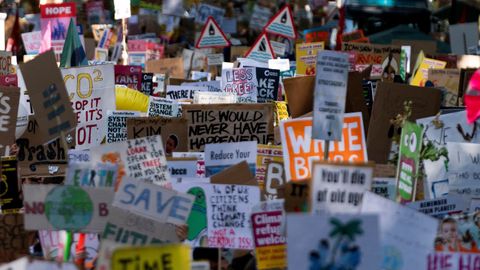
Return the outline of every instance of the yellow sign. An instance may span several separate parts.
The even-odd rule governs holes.
[[[275,101],[275,108],[274,112],[275,116],[275,126],[279,126],[278,125],[280,121],[287,120],[289,117],[287,107],[287,102],[285,101]]]
[[[112,270],[145,270],[149,269],[162,270],[190,270],[191,266],[191,251],[189,246],[178,244],[173,245],[137,247],[119,248],[114,251],[111,261]]]
[[[421,63],[412,81],[411,80],[411,85],[415,86],[419,86],[423,87],[428,79],[428,73],[429,69],[444,69],[447,63],[443,61],[428,58],[424,58]]]
[[[324,42],[316,42],[314,43],[308,43],[296,44],[296,75],[315,75],[317,55],[317,52],[324,49]]]
[[[257,269],[271,269],[286,268],[287,264],[286,259],[286,245],[276,245],[272,246],[256,247],[257,261]]]

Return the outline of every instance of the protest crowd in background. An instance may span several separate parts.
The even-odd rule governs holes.
[[[480,107],[480,0],[317,0],[275,1],[259,0],[0,0],[0,270],[110,270],[248,270],[252,269],[349,270],[480,270]]]

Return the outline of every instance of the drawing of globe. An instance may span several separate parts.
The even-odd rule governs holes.
[[[68,230],[76,231],[87,226],[92,221],[94,207],[92,202],[88,193],[79,187],[71,186],[58,186],[51,190],[47,195],[45,202],[45,213],[48,220],[54,228]]]

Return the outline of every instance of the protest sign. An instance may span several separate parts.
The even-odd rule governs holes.
[[[255,179],[255,175],[252,173],[252,169],[250,168],[250,164],[245,160],[244,160],[221,171],[210,177],[210,183],[215,184],[226,184],[243,185],[247,185],[254,186],[258,187],[258,184]]]
[[[368,130],[367,144],[369,159],[379,164],[386,164],[390,153],[392,137],[397,130],[390,120],[395,118],[398,114],[404,112],[404,103],[407,101],[412,101],[412,110],[410,118],[407,120],[413,121],[420,118],[436,115],[440,109],[441,99],[441,91],[433,88],[423,88],[395,83],[390,83],[378,82],[377,88]]]
[[[202,91],[207,91],[206,87],[199,86],[183,85],[167,85],[166,92],[166,97],[169,99],[176,100],[180,102],[186,102],[190,103],[193,102],[194,97],[194,93]]]
[[[285,223],[284,217],[285,215],[283,211],[283,205],[281,204],[279,210],[271,210],[253,211],[251,217],[253,235],[255,246],[257,269],[267,269],[284,268],[287,266],[286,257],[286,238],[283,224]]]
[[[279,10],[277,14],[272,17],[268,23],[264,26],[264,31],[271,34],[278,35],[288,38],[295,39],[297,38],[297,33],[295,27],[291,7],[287,4],[280,10]]]
[[[467,23],[450,25],[449,27],[450,43],[453,54],[460,55],[465,55],[469,54],[469,48],[473,47],[477,48],[479,40],[479,35],[478,31],[479,27],[478,22],[473,22],[471,23]]]
[[[155,60],[150,60],[146,61],[145,66],[145,71],[149,73],[160,74],[165,74],[170,77],[179,78],[185,78],[184,67],[184,62],[182,57],[175,58],[166,58]]]
[[[127,118],[127,135],[128,139],[134,139],[148,136],[161,135],[162,141],[166,143],[164,149],[167,156],[172,155],[173,152],[183,152],[188,150],[187,139],[187,120],[180,118],[162,118],[158,117],[154,118],[139,117]]]
[[[227,104],[236,103],[237,101],[237,96],[235,93],[219,92],[206,92],[198,91],[194,93],[193,100],[193,104]]]
[[[30,32],[26,32],[21,34],[22,39],[26,53],[29,55],[35,55],[40,53],[40,49],[42,40],[42,35],[41,31],[34,31]]]
[[[10,263],[0,266],[0,270],[9,270],[13,269],[18,270],[76,270],[78,269],[76,265],[72,263],[64,263],[47,261],[39,260],[34,260],[28,257],[24,257]]]
[[[443,106],[454,107],[458,105],[459,89],[461,71],[457,69],[428,69],[428,81],[432,83],[434,87],[446,90]]]
[[[435,251],[440,252],[476,253],[480,253],[478,246],[479,239],[478,238],[478,219],[480,215],[480,212],[471,212],[469,213],[460,213],[447,216],[440,220],[438,225],[437,236],[434,241]]]
[[[267,183],[265,183],[265,179],[267,171],[268,164],[273,161],[282,164],[282,172],[283,170],[283,154],[282,147],[278,145],[269,145],[257,144],[257,152],[256,171],[255,173],[256,179],[261,187],[267,185]],[[278,175],[272,171],[271,174],[271,178],[279,177]],[[276,172],[279,173],[281,172]]]
[[[224,143],[206,144],[204,149],[205,157],[205,162],[206,176],[208,177],[218,173],[233,165],[234,165],[242,161],[247,161],[251,172],[254,176],[256,170],[257,148],[257,141],[244,141],[246,142]]]
[[[381,269],[388,269],[393,268],[401,270],[414,269],[426,264],[427,256],[433,249],[432,244],[435,238],[436,233],[435,229],[438,225],[438,221],[431,217],[425,215],[414,210],[369,192],[365,192],[363,199],[361,210],[361,214],[377,214],[379,217],[379,227],[380,239],[382,248],[376,251],[383,255]]]
[[[254,30],[261,31],[263,27],[267,24],[272,14],[270,9],[266,7],[262,6],[257,3],[254,4],[252,15],[249,22],[249,27]]]
[[[110,188],[97,188],[58,185],[38,185],[24,184],[23,188],[25,212],[25,228],[28,230],[69,230],[77,232],[101,232],[105,225],[106,220],[109,214],[109,206],[113,199],[114,191]]]
[[[266,201],[273,200],[279,198],[283,198],[283,197],[278,190],[282,186],[286,183],[285,173],[284,166],[283,162],[269,161],[266,166],[265,180],[259,184],[263,192],[264,197]]]
[[[71,18],[76,25],[76,5],[73,3],[62,3],[60,4],[50,4],[40,5],[40,12],[41,34],[43,42],[47,42],[54,50],[55,54],[61,54],[63,49],[63,45],[67,36],[67,31]],[[44,49],[46,50],[50,49],[50,46],[48,46]]]
[[[2,156],[0,159],[0,213],[18,213],[23,206],[22,200],[20,198],[20,193],[17,164],[17,160],[16,156]]]
[[[284,207],[286,212],[308,212],[311,208],[310,200],[310,196],[311,190],[310,192],[311,182],[309,178],[305,180],[301,180],[293,182],[293,181],[288,182],[283,186],[281,190],[284,196],[285,203]]]
[[[125,19],[131,17],[131,5],[130,0],[114,0],[114,15],[115,20]]]
[[[221,66],[224,61],[224,55],[222,53],[219,53],[215,54],[208,54],[207,57],[208,66]]]
[[[33,177],[59,175],[64,175],[67,163],[67,157],[68,149],[75,145],[75,131],[73,130],[69,133],[66,134],[67,144],[63,143],[60,138],[45,144],[41,136],[41,132],[39,127],[40,123],[31,115],[28,119],[27,130],[21,137],[16,140],[16,144],[18,148],[17,156],[19,171],[21,177]]]
[[[318,52],[324,50],[324,42],[316,42],[312,43],[304,43],[296,44],[296,75],[316,75],[316,65]]]
[[[112,269],[111,266],[111,260],[113,253],[113,251],[121,247],[125,247],[129,246],[126,244],[122,244],[105,239],[104,238],[100,244],[100,246],[98,252],[96,263],[96,269],[106,270],[108,269]]]
[[[255,186],[233,185],[212,184],[205,187],[205,193],[207,200],[207,222],[208,246],[211,247],[243,249],[253,249],[254,245],[251,230],[251,225],[249,221],[252,206],[260,202],[260,195],[259,188]]]
[[[231,44],[220,27],[217,23],[214,18],[210,16],[205,23],[201,31],[200,36],[197,41],[195,48],[221,48],[230,46]]]
[[[221,26],[225,12],[225,9],[215,6],[203,3],[200,3],[195,11],[196,11],[194,18],[195,18],[195,23],[201,24],[205,24],[207,20],[209,17],[213,17],[217,23],[218,22]]]
[[[198,172],[200,164],[199,160],[195,158],[169,158],[167,163],[168,169],[170,174],[172,178],[181,178],[190,177],[192,178],[199,177]]]
[[[203,151],[205,144],[212,143],[250,141],[256,140],[259,144],[267,144],[273,140],[273,109],[271,104],[219,104],[217,105],[186,105],[182,106],[184,116],[187,120],[188,132],[188,149],[195,151]]]
[[[323,155],[325,141],[321,140],[315,140],[311,137],[312,133],[312,118],[308,117],[284,121],[280,122],[280,132],[284,156],[286,177],[287,181],[294,181],[309,178],[311,174],[311,168],[313,161],[322,159]],[[354,161],[359,162],[367,160],[367,155],[363,125],[361,113],[351,113],[345,114],[342,135],[342,140],[337,142],[330,142],[329,153],[329,160],[340,161]]]
[[[480,254],[463,253],[455,252],[437,252],[428,254],[427,261],[427,265],[421,269],[432,270],[456,270],[471,269],[475,269],[480,261]]]
[[[14,143],[15,139],[15,133],[19,103],[20,95],[20,89],[16,87],[5,87],[1,86],[0,89],[0,156],[9,155],[10,150],[10,146]]]
[[[371,78],[372,77],[378,78],[386,76],[390,81],[393,81],[393,76],[399,74],[401,48],[400,46],[382,45],[363,43],[356,43],[344,42],[342,45],[342,51],[351,52],[356,52],[355,71],[362,71],[372,64]]]
[[[48,142],[60,137],[65,141],[65,134],[76,127],[77,123],[77,118],[73,111],[63,79],[56,63],[53,51],[49,51],[38,56],[35,59],[20,65],[24,81],[29,92],[31,104],[36,114],[36,119],[39,123],[39,134],[43,142]]]
[[[271,45],[275,55],[278,57],[284,56],[285,55],[286,45],[285,43],[274,41],[270,41]],[[269,61],[272,60],[271,58]]]
[[[311,182],[311,211],[314,213],[358,213],[360,209],[363,195],[364,192],[370,190],[373,174],[373,164],[365,163],[349,163],[345,162],[339,163],[317,161],[313,163]]]
[[[0,242],[0,263],[4,263],[9,262],[15,259],[20,256],[25,255],[29,255],[29,247],[34,237],[34,233],[25,231],[24,228],[24,218],[23,214],[7,214],[5,215],[0,215],[0,235],[2,239]]]
[[[245,54],[245,57],[248,58],[253,59],[260,62],[268,62],[269,59],[274,59],[275,55],[272,47],[266,33],[264,32],[258,37],[256,41],[251,47]]]
[[[170,176],[167,169],[165,153],[163,146],[161,137],[157,135],[153,136],[145,137],[119,142],[102,145],[91,149],[91,161],[94,165],[99,162],[117,164],[119,172],[117,183],[119,185],[124,176],[131,177],[136,179],[163,186],[170,186]]]
[[[129,247],[122,247],[114,250],[111,262],[112,270],[137,270],[141,265],[140,269],[185,270],[190,269],[191,253],[190,247],[183,245],[167,245],[163,246]]]
[[[143,245],[156,244],[174,243],[179,241],[175,231],[175,226],[171,224],[163,223],[158,222],[152,219],[141,216],[129,211],[115,207],[111,207],[108,219],[102,234],[102,241],[106,239],[116,243],[118,243],[135,246]]]
[[[152,95],[153,91],[153,87],[154,83],[153,82],[153,78],[154,74],[152,73],[142,73],[141,88],[141,92],[144,94],[149,96]]]
[[[381,245],[378,232],[379,228],[378,217],[373,215],[321,215],[289,214],[287,217],[287,237],[288,269],[321,269],[325,267],[365,270],[378,269],[382,259],[379,252]],[[309,228],[317,228],[309,233],[304,232]],[[348,236],[341,232],[348,228]],[[361,255],[361,260],[351,258],[359,258]]]
[[[96,164],[94,165],[90,163],[70,163],[70,160],[66,176],[65,175],[64,185],[84,186],[95,187],[114,187],[116,183],[115,183],[118,176],[118,166],[113,164]]]
[[[130,88],[141,91],[142,87],[142,67],[140,66],[132,66],[116,65],[114,66],[115,76],[115,84],[124,85]]]
[[[129,118],[141,116],[138,111],[107,111],[106,123],[106,143],[112,143],[119,142],[127,140],[127,119]]]
[[[314,97],[314,105],[312,138],[317,139],[338,141],[342,139],[343,117],[345,110],[345,105],[347,92],[348,74],[348,55],[329,51],[323,51],[318,53],[316,61],[317,67],[316,81]]]
[[[448,160],[448,185],[449,189],[448,194],[458,194],[467,197],[478,197],[480,194],[480,189],[478,185],[478,181],[480,178],[480,166],[478,166],[480,162],[480,144],[470,143],[447,142]]]
[[[428,79],[429,70],[436,69],[444,69],[447,63],[443,61],[427,58],[423,58],[422,62],[419,67],[417,71],[410,84],[416,86],[425,86],[425,84],[429,78]]]
[[[448,158],[447,141],[452,142],[469,142],[476,143],[480,142],[480,137],[474,132],[476,124],[468,125],[466,118],[466,112],[463,111],[441,115],[438,117],[430,117],[418,119],[416,122],[424,127],[424,139],[428,142],[427,146],[430,154],[423,159],[423,164],[425,171],[424,181],[425,181],[424,195],[426,199],[431,199],[439,197],[448,193],[448,177],[447,172]]]
[[[256,103],[258,94],[258,84],[256,70],[254,67],[243,67],[245,68],[222,69],[222,75],[221,88],[223,92],[234,93],[237,95],[237,103]]]
[[[462,213],[466,212],[469,207],[469,201],[461,196],[452,194],[448,194],[448,195],[434,199],[418,201],[407,203],[406,205],[411,208],[430,216],[437,218],[442,218],[447,215],[458,213]]]
[[[258,81],[257,84],[257,102],[260,103],[274,101],[278,100],[278,96],[279,92],[278,89],[279,87],[280,73],[278,70],[262,68],[256,68],[256,76]]]
[[[147,114],[150,117],[160,116],[163,117],[177,117],[180,113],[181,115],[180,109],[180,105],[176,101],[169,99],[151,96],[149,98],[149,102]]]
[[[66,88],[75,114],[78,120],[78,125],[76,131],[76,149],[86,149],[100,144],[106,134],[105,117],[106,111],[115,109],[115,97],[113,73],[113,65],[96,65],[98,66],[81,67],[65,69],[61,69]]]
[[[38,233],[43,253],[43,257],[48,260],[63,260],[64,258],[65,241],[67,233],[66,231],[55,231],[40,230]],[[90,234],[85,234],[84,240],[84,244],[86,253],[85,264],[92,264],[96,258],[99,247],[99,239],[98,234],[94,233]],[[81,233],[74,233],[72,238],[72,246],[76,246],[79,242]],[[70,258],[75,258],[75,250],[73,247],[70,252]]]
[[[397,183],[396,178],[392,177],[391,178],[383,177],[374,177],[372,183],[371,192],[388,199],[394,201],[396,200],[397,193],[396,191]]]
[[[422,139],[424,131],[423,127],[408,121],[406,121],[403,126],[401,131],[399,155],[397,169],[397,179],[398,183],[397,192],[397,200],[402,204],[413,201],[415,200],[417,181],[419,174],[420,157],[423,141]]]
[[[1,51],[0,52],[0,75],[7,75],[10,73],[11,61],[12,54],[11,52]]]
[[[136,179],[128,178],[123,179],[118,190],[115,195],[112,205],[117,207],[154,220],[158,222],[166,223],[167,222],[179,225],[185,224],[192,207],[194,196],[188,194],[184,194],[149,183],[140,181]]]

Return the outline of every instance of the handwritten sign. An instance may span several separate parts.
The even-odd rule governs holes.
[[[179,225],[185,224],[190,213],[193,204],[194,196],[188,194],[184,194],[149,183],[143,182],[129,178],[125,178],[122,182],[118,190],[115,195],[112,205],[132,212],[139,215],[164,223],[168,222]]]
[[[66,176],[65,177],[65,185],[83,186],[96,187],[114,187],[116,180],[118,176],[118,166],[113,164],[101,164],[81,163],[75,162],[69,164]]]
[[[370,189],[373,175],[373,164],[360,164],[316,162],[313,164],[312,181],[312,194],[311,198],[312,212],[317,213],[327,212],[334,213],[357,213],[359,212],[364,192]]]
[[[76,129],[76,149],[86,149],[100,144],[106,134],[105,119],[106,111],[115,109],[115,96],[113,74],[113,65],[96,65],[98,66],[80,67],[65,69],[61,69],[62,74],[69,96],[72,107],[78,119],[78,125]]]
[[[188,132],[188,146],[189,150],[200,151],[204,149],[205,144],[214,143],[249,141],[256,141],[261,144],[266,144],[273,141],[273,108],[271,104],[220,104],[218,105],[186,105],[182,106],[184,116],[187,120]]]
[[[180,270],[185,270],[190,269],[191,261],[191,252],[190,247],[183,245],[164,245],[166,246],[136,247],[129,247],[116,249],[113,253],[111,262],[112,270],[138,270],[139,266],[143,266],[139,269]]]
[[[193,103],[196,104],[227,104],[236,103],[237,101],[237,97],[235,93],[219,92],[195,92],[194,94]]]
[[[175,117],[181,114],[179,105],[176,101],[169,99],[157,97],[150,96],[149,99],[148,111],[147,112],[149,117],[152,116]]]
[[[194,98],[194,93],[201,91],[207,91],[207,88],[201,86],[181,85],[182,86],[174,85],[167,85],[166,96],[168,99],[177,100],[181,102],[192,102]]]
[[[245,68],[222,69],[222,78],[221,85],[222,91],[230,93],[235,93],[237,96],[237,101],[240,103],[256,103],[258,94],[258,83],[257,79],[256,70],[254,67],[243,67]]]
[[[25,214],[25,228],[28,230],[69,230],[77,232],[101,232],[105,225],[106,219],[109,213],[109,206],[113,199],[114,191],[110,188],[97,188],[58,185],[33,185],[27,184],[23,186]]]
[[[461,143],[447,142],[447,147],[449,160],[448,173],[448,178],[449,194],[459,194],[465,196],[480,196],[480,189],[478,183],[480,179],[480,144],[468,143]]]
[[[2,237],[2,241],[0,241],[0,263],[5,263],[14,260],[17,256],[22,255],[29,255],[29,247],[32,242],[34,235],[32,232],[28,232],[24,230],[24,218],[23,214],[8,214],[4,215],[0,215],[0,236]]]
[[[257,144],[257,154],[256,171],[255,173],[256,179],[260,186],[269,186],[265,181],[266,177],[268,164],[273,161],[275,162],[282,163],[282,172],[283,170],[283,152],[281,146],[273,145],[269,145]],[[274,178],[279,176],[271,170],[271,177]]]
[[[313,161],[322,159],[323,155],[325,141],[312,139],[312,118],[302,118],[285,121],[280,122],[280,132],[284,156],[286,177],[287,181],[293,180],[293,181],[310,178],[311,170]],[[345,114],[342,135],[342,140],[337,142],[330,142],[329,160],[338,161],[354,161],[358,162],[367,160],[367,156],[365,138],[362,118],[361,113],[351,113]]]
[[[2,156],[8,154],[10,151],[10,146],[14,143],[15,139],[15,133],[19,103],[20,95],[20,89],[16,87],[5,87],[1,86],[0,89],[0,155]]]
[[[106,128],[106,142],[109,143],[119,142],[127,140],[127,119],[132,117],[136,117],[140,116],[140,113],[136,111],[107,111],[107,115],[106,120],[107,123]]]
[[[251,213],[252,206],[260,202],[260,195],[259,188],[255,186],[233,185],[229,185],[211,184],[206,190],[207,205],[208,239],[208,246],[211,247],[243,249],[253,249],[254,245],[249,220]]]
[[[161,137],[159,135],[146,137],[108,144],[92,148],[91,153],[91,163],[109,163],[118,165],[119,175],[117,181],[119,185],[125,176],[152,183],[163,186],[170,186],[170,176],[167,169],[165,153],[163,146]]]
[[[316,61],[317,67],[313,109],[314,113],[313,118],[313,131],[312,135],[313,139],[332,140],[338,141],[342,139],[343,118],[345,110],[345,105],[347,93],[348,73],[349,64],[347,54],[330,51],[323,51],[318,53]]]

